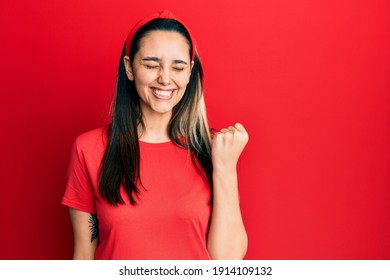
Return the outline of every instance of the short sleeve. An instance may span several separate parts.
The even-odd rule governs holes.
[[[78,139],[77,137],[74,143],[73,142],[68,170],[67,180],[65,192],[61,202],[64,205],[89,213],[95,214],[96,212],[93,186],[87,170],[86,162],[84,152],[79,143]]]

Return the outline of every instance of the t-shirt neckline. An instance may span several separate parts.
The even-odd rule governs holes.
[[[174,145],[175,144],[171,141],[155,143],[147,142],[140,140],[138,140],[140,145],[141,146],[145,147],[156,148],[169,147]]]

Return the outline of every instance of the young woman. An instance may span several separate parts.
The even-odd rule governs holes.
[[[247,237],[240,211],[236,167],[238,159],[248,140],[248,134],[240,123],[223,129],[211,136],[206,117],[202,85],[203,73],[194,40],[186,26],[167,10],[140,21],[129,33],[120,60],[116,94],[113,105],[112,122],[105,127],[93,130],[78,136],[73,146],[67,184],[62,203],[69,206],[74,233],[74,259],[242,259],[246,253]]]

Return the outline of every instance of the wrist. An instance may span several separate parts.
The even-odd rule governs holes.
[[[237,191],[237,174],[235,168],[219,168],[217,169],[213,169],[213,179],[214,193],[215,195],[224,193],[226,191],[231,194],[232,190],[235,195]]]
[[[227,175],[230,174],[236,174],[237,170],[236,169],[236,165],[230,164],[232,165],[220,164],[213,164],[213,175],[214,173],[217,174]]]

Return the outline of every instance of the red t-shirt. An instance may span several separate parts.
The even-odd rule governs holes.
[[[146,189],[138,184],[141,194],[136,207],[130,204],[127,194],[121,188],[121,194],[125,204],[112,206],[102,199],[98,190],[98,171],[107,143],[107,127],[93,130],[78,136],[73,145],[66,188],[61,204],[80,210],[97,215],[99,232],[99,243],[95,254],[96,259],[210,259],[206,245],[206,238],[211,211],[210,197],[211,193],[209,185],[197,171],[187,151],[170,142],[162,143],[148,143],[140,141],[140,174],[142,182]]]

